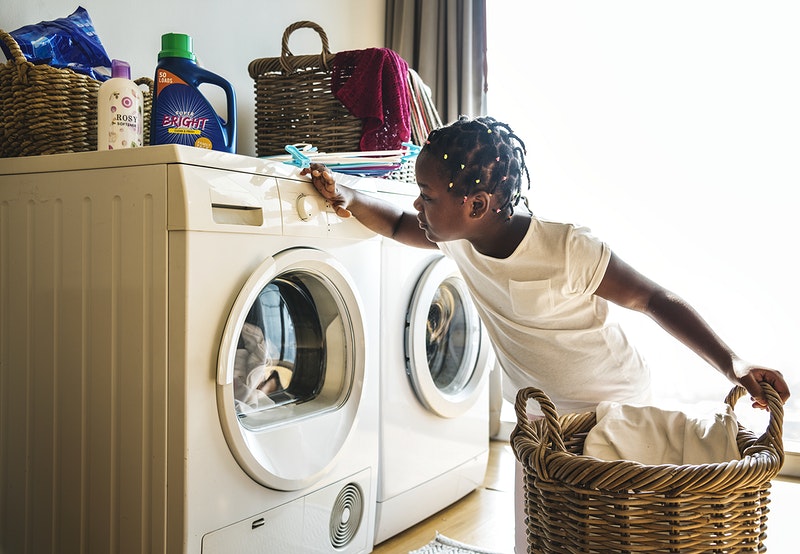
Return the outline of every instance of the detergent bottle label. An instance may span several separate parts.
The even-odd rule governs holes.
[[[158,68],[156,78],[157,111],[153,115],[154,136],[155,144],[180,144],[209,149],[213,149],[215,144],[224,145],[224,137],[219,118],[210,104],[198,90],[170,71]]]

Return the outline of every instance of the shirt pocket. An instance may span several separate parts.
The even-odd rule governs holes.
[[[526,281],[517,281],[509,280],[509,288],[512,308],[515,314],[524,317],[540,317],[553,311],[555,305],[554,296],[550,280]]]

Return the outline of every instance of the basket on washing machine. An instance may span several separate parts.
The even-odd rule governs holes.
[[[558,415],[553,403],[542,390],[527,387],[518,392],[515,407],[518,421],[511,438],[514,453],[523,466],[528,553],[565,553],[723,553],[764,552],[771,480],[779,472],[784,460],[782,437],[783,406],[780,398],[771,386],[763,384],[770,412],[767,430],[759,437],[739,424],[737,438],[741,459],[722,463],[674,465],[647,465],[627,460],[607,461],[583,455],[584,438],[596,423],[595,412]],[[526,409],[528,399],[537,400],[545,417],[531,422]],[[724,401],[732,407],[746,390],[736,386]]]
[[[68,68],[57,68],[46,64],[36,65],[28,61],[14,37],[0,28],[0,38],[12,55],[6,63],[0,64],[0,158],[89,151],[97,150],[97,97],[101,82],[87,75],[76,72]],[[152,78],[142,77],[134,81],[142,88],[143,98],[143,129],[149,129],[154,84]],[[144,145],[149,144],[149,132],[144,132]]]

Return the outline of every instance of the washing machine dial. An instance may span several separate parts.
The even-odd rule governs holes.
[[[308,221],[313,218],[315,205],[311,197],[301,193],[296,200],[296,210],[299,216],[302,221]]]

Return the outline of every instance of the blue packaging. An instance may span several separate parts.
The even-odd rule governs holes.
[[[179,144],[234,153],[236,149],[236,102],[234,90],[228,81],[198,65],[192,49],[192,38],[186,34],[169,33],[162,36],[162,47],[156,69],[150,132],[150,144]],[[227,122],[222,119],[198,88],[204,82],[220,87],[226,95]]]
[[[111,62],[97,34],[87,10],[79,6],[76,11],[66,17],[24,26],[9,33],[16,41],[27,60],[34,64],[46,64],[58,68],[67,68],[101,81],[107,80],[111,73]],[[11,52],[5,44],[0,41],[0,48],[8,60],[12,59]]]

